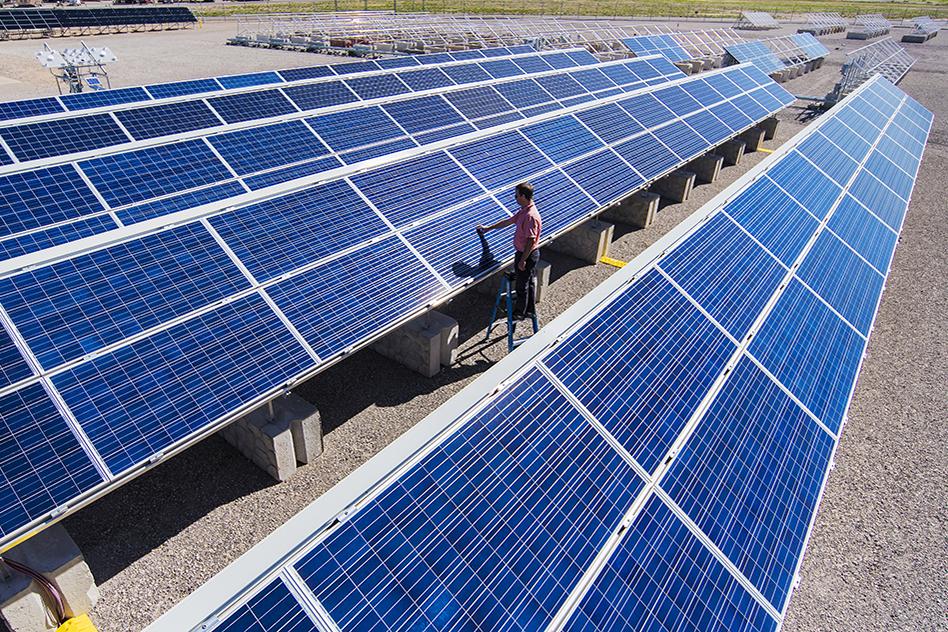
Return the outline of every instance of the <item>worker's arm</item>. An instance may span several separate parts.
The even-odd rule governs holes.
[[[478,225],[477,228],[478,232],[486,232],[492,230],[503,228],[514,224],[515,220],[512,216],[490,225]]]
[[[519,263],[519,268],[521,271],[525,270],[527,260],[535,249],[538,240],[534,237],[528,237],[525,243],[524,251]]]

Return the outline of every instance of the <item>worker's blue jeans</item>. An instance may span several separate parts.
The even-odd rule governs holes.
[[[525,269],[521,271],[519,265],[524,253],[517,251],[515,257],[514,268],[516,275],[515,280],[516,300],[514,308],[514,316],[523,317],[535,314],[536,286],[536,276],[535,269],[540,257],[539,249],[534,249],[526,261]]]

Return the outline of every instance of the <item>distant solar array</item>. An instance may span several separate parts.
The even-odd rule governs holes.
[[[156,622],[150,630],[405,630],[412,629],[720,630],[773,631],[781,626],[842,429],[931,125],[932,114],[881,77],[876,77],[746,175],[498,365]]]
[[[0,263],[0,349],[4,358],[0,394],[4,425],[0,439],[9,448],[0,454],[0,546],[73,510],[197,440],[507,263],[504,258],[481,268],[481,248],[470,227],[509,216],[510,186],[528,178],[536,184],[544,210],[545,242],[787,106],[794,98],[750,65],[737,66],[576,105],[338,169],[105,233],[96,239],[35,253],[13,265]],[[434,181],[452,193],[450,208],[443,208],[429,186]],[[507,236],[497,232],[489,239],[494,252],[504,252]],[[61,195],[56,202],[89,204],[93,199]],[[118,178],[121,171],[103,168],[102,178]],[[349,282],[356,266],[365,284]]]
[[[940,23],[937,23],[927,16],[923,16],[913,19],[913,29],[911,33],[903,35],[902,41],[912,43],[923,43],[936,36],[941,27]]]
[[[769,13],[752,11],[742,11],[740,17],[732,28],[746,30],[766,30],[780,28],[780,24]]]
[[[762,40],[749,41],[726,46],[727,56],[726,61],[739,63],[748,62],[753,63],[764,72],[768,74],[778,73],[788,68],[805,66],[806,71],[821,65],[810,62],[822,61],[829,54],[829,50],[810,33],[801,33]]]
[[[745,41],[731,29],[710,29],[706,30],[674,32],[665,34],[645,35],[625,38],[621,41],[634,55],[660,54],[674,62],[706,60],[716,60],[724,56],[726,46]]]
[[[806,26],[799,29],[798,32],[803,33],[810,33],[816,36],[825,35],[845,31],[847,27],[847,22],[838,12],[824,13],[807,13],[806,18],[807,22]]]
[[[0,170],[0,189],[11,202],[0,213],[0,260],[159,217],[194,205],[212,202],[309,175],[568,106],[685,76],[662,57],[653,57],[552,70],[538,62],[527,66],[536,73],[514,75],[472,84],[438,86],[425,91],[337,105],[321,115],[319,110],[295,113],[238,125],[207,129],[185,139],[156,139],[135,143],[132,148],[117,147],[111,152],[86,152],[82,157],[64,156],[56,163],[45,159],[40,166],[17,171],[18,164]],[[70,191],[69,199],[87,201],[83,204],[61,202],[56,207],[49,203],[54,191]],[[534,54],[533,63],[548,58],[573,61],[563,53]],[[125,129],[135,129],[126,119]],[[523,65],[529,58],[515,58]],[[438,72],[431,68],[419,72]]]
[[[188,7],[142,7],[138,8],[84,8],[54,9],[30,8],[0,9],[0,39],[11,39],[33,37],[68,36],[161,28],[182,28],[196,23],[196,18]]]
[[[86,110],[110,106],[146,103],[155,100],[218,92],[235,89],[277,84],[294,83],[304,80],[343,76],[426,66],[453,62],[480,61],[490,58],[535,53],[533,47],[525,45],[509,48],[502,48],[402,57],[377,61],[369,60],[208,78],[117,89],[99,93],[87,93],[0,103],[0,120],[11,120]]]
[[[893,84],[898,84],[914,64],[916,60],[902,47],[890,37],[849,52],[841,69],[841,79],[829,96],[831,102],[837,101],[852,92],[875,75],[880,74]]]
[[[847,34],[847,39],[869,39],[890,33],[892,25],[882,14],[865,14],[856,16],[854,20],[854,27],[850,28]]]

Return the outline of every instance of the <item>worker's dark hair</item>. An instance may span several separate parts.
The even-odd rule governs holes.
[[[534,189],[532,185],[528,182],[524,182],[516,185],[516,192],[524,197],[528,200],[532,200],[534,195]]]

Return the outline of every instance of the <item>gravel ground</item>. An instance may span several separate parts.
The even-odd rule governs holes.
[[[837,457],[788,616],[786,630],[946,630],[946,473],[945,386],[948,381],[945,277],[946,273],[943,182],[937,181],[947,166],[944,98],[948,84],[943,70],[948,34],[909,49],[921,59],[902,86],[936,113],[936,122]],[[65,524],[85,555],[103,595],[91,615],[102,632],[138,629],[152,621],[465,386],[506,353],[502,333],[486,344],[481,341],[492,298],[468,291],[443,309],[461,323],[460,359],[455,366],[432,379],[424,379],[371,351],[362,351],[304,384],[298,392],[320,408],[325,432],[325,455],[278,485],[214,436],[67,519]],[[198,30],[89,38],[91,44],[111,46],[121,59],[112,71],[114,86],[322,63],[322,56],[222,46],[221,42],[235,31],[233,23],[217,22]],[[617,226],[610,256],[628,261],[763,158],[761,153],[747,155],[740,166],[725,169],[716,184],[698,187],[687,203],[664,207],[648,231]],[[553,283],[540,309],[543,320],[551,320],[615,271],[547,251],[543,256],[553,264]],[[0,42],[0,100],[50,94],[52,81],[30,57],[40,42]],[[833,86],[844,51],[856,46],[838,36],[824,39],[835,51],[824,68],[785,85],[796,94],[823,95]],[[800,108],[789,108],[770,148],[775,148],[802,128]],[[55,47],[69,46],[69,40],[52,40]]]

